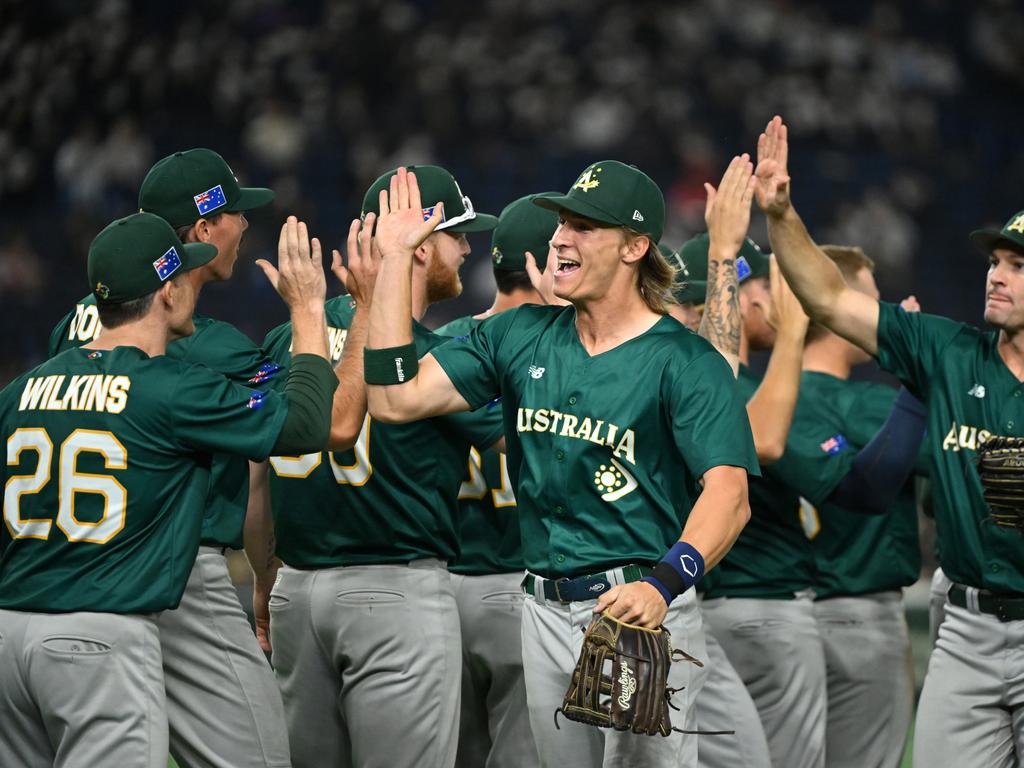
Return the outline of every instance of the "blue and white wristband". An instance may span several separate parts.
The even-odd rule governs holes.
[[[678,541],[665,555],[654,568],[651,575],[643,577],[642,581],[649,583],[656,588],[669,606],[674,598],[699,582],[704,575],[705,565],[704,558],[696,548],[683,541]]]

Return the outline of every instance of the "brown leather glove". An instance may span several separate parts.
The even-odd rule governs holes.
[[[997,525],[1024,530],[1024,437],[991,436],[978,449],[977,464],[986,502],[990,508],[992,518]]]

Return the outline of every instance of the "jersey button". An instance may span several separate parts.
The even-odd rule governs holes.
[[[991,571],[996,573],[1000,571],[1000,566],[997,564],[992,564],[990,567]]]
[[[556,562],[560,563],[564,563],[565,559],[566,559],[564,555],[560,554],[555,557]]]
[[[556,506],[553,511],[556,516],[560,517],[564,515],[564,508],[561,506]]]
[[[574,405],[577,401],[577,397],[575,395],[570,397],[568,401],[570,405]]]
[[[555,456],[556,454],[556,459],[560,461],[564,460],[565,456],[565,454],[563,450],[557,450]]]

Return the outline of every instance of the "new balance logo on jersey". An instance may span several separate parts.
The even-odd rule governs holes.
[[[635,221],[643,222],[645,217],[641,214],[639,210],[634,210],[632,218]]]
[[[533,379],[540,379],[544,374],[546,369],[543,367],[539,367],[531,365],[528,370],[530,375]]]
[[[970,389],[967,394],[974,397],[980,399],[984,398],[986,394],[986,390],[984,386],[976,383]]]

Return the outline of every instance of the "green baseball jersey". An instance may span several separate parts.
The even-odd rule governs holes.
[[[204,365],[234,382],[248,386],[281,391],[287,377],[284,369],[246,336],[229,323],[198,315],[194,315],[195,333],[168,345],[167,354],[171,358]],[[243,458],[231,455],[214,456],[211,471],[211,482],[202,528],[202,544],[237,549],[242,548],[242,534],[248,499],[248,462]],[[66,349],[87,343],[99,335],[100,327],[94,298],[90,293],[56,327],[50,337],[49,352],[51,356]]]
[[[801,375],[800,392],[783,459],[773,466],[773,473],[801,496],[801,518],[815,558],[816,569],[814,588],[818,598],[857,595],[902,588],[917,581],[921,564],[913,477],[909,480],[884,515],[867,515],[825,502],[852,467],[855,454],[867,445],[884,423],[895,400],[897,392],[888,386],[869,382],[851,382],[823,373],[806,371]]]
[[[814,555],[800,522],[800,501],[798,495],[781,481],[775,463],[762,468],[763,477],[751,480],[749,490],[751,518],[727,555],[703,583],[706,598],[741,597],[768,599],[792,598],[795,593],[810,588],[814,580]],[[737,387],[744,401],[750,401],[762,380],[746,366],[740,365]]]
[[[1024,386],[1011,372],[998,353],[998,331],[982,332],[976,328],[934,315],[903,312],[897,305],[881,302],[878,332],[878,358],[882,366],[897,375],[928,408],[928,430],[925,440],[932,459],[931,486],[943,570],[953,581],[998,592],[1024,593],[1024,549],[1019,531],[997,526],[990,518],[976,466],[977,448],[991,435],[1020,436],[1024,431]]]
[[[432,351],[460,394],[475,408],[501,396],[510,475],[518,502],[526,567],[548,578],[569,577],[632,562],[655,563],[677,541],[694,499],[694,480],[715,466],[732,465],[758,472],[749,425],[730,369],[711,345],[670,317],[661,318],[646,332],[600,354],[590,355],[578,340],[575,308],[526,305],[500,314],[476,326],[470,334]]]
[[[6,443],[3,539],[7,539],[0,562],[0,608],[52,612],[91,611],[121,613],[154,612],[177,606],[197,552],[209,479],[209,454],[229,451],[258,460],[269,455],[288,411],[284,397],[275,392],[261,393],[232,382],[204,367],[165,356],[149,357],[139,349],[125,346],[109,351],[74,349],[63,352],[13,382],[0,393],[0,431]]]
[[[516,502],[509,475],[506,454],[488,450],[483,446],[474,446],[470,450],[467,475],[460,487],[458,501],[458,531],[460,542],[460,553],[456,561],[448,566],[452,572],[469,575],[504,573],[524,570],[522,543]],[[484,321],[464,316],[436,330],[439,335],[454,337],[468,335],[476,325]],[[502,414],[500,400],[494,400],[471,413],[501,430]]]
[[[399,425],[380,423],[367,417],[354,449],[341,452],[323,452],[294,457],[271,457],[270,487],[278,557],[293,567],[310,568],[406,562],[427,557],[453,559],[459,551],[456,524],[457,497],[471,445],[491,445],[501,437],[500,423],[481,429],[472,419],[460,414]],[[331,335],[342,339],[350,326],[355,309],[354,301],[345,295],[326,302],[326,316]],[[276,359],[290,360],[291,328],[287,323],[269,332],[264,345]],[[449,340],[413,323],[414,338],[420,355]],[[334,350],[340,359],[341,343]]]

